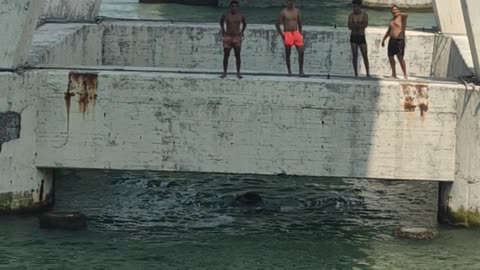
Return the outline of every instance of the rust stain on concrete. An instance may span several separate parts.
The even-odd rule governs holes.
[[[89,104],[93,104],[92,108],[94,108],[96,103],[97,96],[98,78],[98,73],[72,72],[70,72],[67,93],[65,93],[65,98],[67,106],[67,113],[69,119],[70,109],[70,100],[71,96],[78,96],[79,112],[83,114],[83,117],[85,117],[85,113],[87,113],[89,108]]]
[[[415,112],[418,107],[420,110],[420,115],[423,121],[425,117],[425,113],[429,110],[430,103],[429,96],[429,89],[428,85],[424,84],[412,84],[409,83],[405,84],[400,84],[402,89],[404,97],[404,112]]]

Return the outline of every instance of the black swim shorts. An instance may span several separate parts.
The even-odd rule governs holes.
[[[353,43],[360,45],[366,44],[366,40],[365,35],[353,35],[353,33],[350,37],[350,42]]]
[[[388,48],[388,56],[391,57],[395,55],[402,56],[403,58],[405,51],[405,39],[399,39],[391,38],[389,39]]]

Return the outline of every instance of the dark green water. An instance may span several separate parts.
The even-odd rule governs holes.
[[[2,217],[0,224],[0,269],[240,269],[465,269],[480,269],[480,231],[443,229],[438,239],[426,242],[396,240],[391,232],[397,225],[436,225],[437,184],[420,182],[390,182],[359,180],[293,177],[236,176],[228,175],[110,172],[88,171],[61,171],[57,178],[57,210],[80,210],[89,216],[89,229],[82,232],[63,232],[38,229],[37,219],[33,217]],[[263,207],[251,208],[238,208],[230,203],[235,196],[248,191],[261,193],[265,203]]]
[[[221,15],[227,9],[214,7],[196,6],[190,6],[174,4],[138,4],[138,0],[104,0],[101,12],[102,16],[121,18],[165,19],[163,20],[182,21],[207,22],[217,23]],[[320,25],[327,26],[336,24],[338,26],[345,26],[348,15],[351,13],[351,1],[347,0],[319,0],[321,6],[314,8],[306,8],[302,9],[303,19],[305,25]],[[280,8],[243,8],[242,11],[246,16],[249,23],[265,24],[274,24],[280,11]],[[409,15],[409,20],[408,24],[410,28],[431,28],[436,25],[433,13],[433,11],[408,11]],[[371,26],[387,26],[392,14],[387,10],[367,10]]]

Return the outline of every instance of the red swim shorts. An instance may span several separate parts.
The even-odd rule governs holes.
[[[283,33],[284,37],[284,45],[287,46],[291,46],[295,45],[296,47],[300,47],[304,46],[304,43],[302,34],[298,31],[293,31],[295,32],[285,32]]]
[[[242,36],[229,36],[225,35],[223,39],[223,47],[226,49],[230,49],[236,47],[241,47],[242,43]]]

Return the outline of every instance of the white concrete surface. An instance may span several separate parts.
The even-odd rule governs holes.
[[[32,72],[28,72],[23,75],[15,75],[11,73],[0,73],[0,112],[16,112],[21,114],[21,129],[20,138],[3,143],[0,153],[0,212],[15,210],[30,210],[39,207],[39,202],[49,200],[53,182],[53,174],[51,170],[37,170],[34,165],[34,161],[37,151],[36,143],[37,115],[39,108],[37,103],[39,94],[39,90],[43,83],[46,74]],[[39,198],[42,187],[43,180],[43,198]]]
[[[472,76],[474,73],[473,61],[470,49],[468,38],[462,35],[458,36],[449,36],[441,34],[436,36],[433,56],[432,73],[433,77],[440,78],[453,78],[455,79],[461,76]]]
[[[480,203],[480,171],[478,167],[480,163],[480,100],[480,87],[470,85],[463,91],[459,91],[458,104],[458,109],[456,138],[456,158],[455,181],[449,188],[444,188],[442,196],[442,203],[456,223],[461,223],[467,225],[480,225],[479,213]]]
[[[36,30],[33,37],[32,46],[29,55],[28,64],[32,65],[41,64],[53,64],[57,66],[88,65],[101,65],[102,57],[101,28],[97,27],[91,27],[87,24],[56,24],[45,24]]]
[[[0,2],[0,69],[15,69],[19,66],[23,65],[27,59],[27,54],[30,47],[32,38],[41,10],[42,4],[42,0],[5,0]]]
[[[94,20],[98,16],[102,0],[44,0],[45,2],[42,13],[41,17],[44,18],[66,19],[71,20]]]
[[[228,173],[276,174],[280,173],[317,176],[338,176],[417,180],[452,181],[454,176],[454,149],[456,114],[456,93],[458,85],[428,83],[424,84],[403,85],[398,81],[353,80],[344,78],[325,80],[312,78],[302,79],[283,77],[246,76],[242,81],[231,79],[222,80],[216,75],[98,71],[98,83],[70,80],[67,71],[51,71],[41,98],[37,135],[38,155],[35,165],[43,167],[217,172]],[[422,118],[420,111],[405,112],[405,99],[412,97],[414,105],[429,104],[430,108]],[[76,96],[72,97],[70,111],[66,109],[65,92],[69,88]],[[90,98],[87,108],[78,105],[87,92],[91,98],[96,93],[96,100]],[[92,85],[87,91],[84,85]],[[93,91],[93,84],[99,88]]]
[[[203,24],[199,25],[179,23],[137,22],[123,22],[113,21],[102,24],[103,60],[103,65],[144,66],[201,69],[222,69],[223,50],[217,24]],[[305,27],[306,52],[305,69],[307,73],[324,73],[348,75],[353,75],[351,60],[351,49],[349,41],[349,32],[346,28],[320,27]],[[253,70],[265,72],[286,72],[284,49],[281,38],[276,32],[273,25],[249,25],[245,35],[242,51],[242,67],[246,70]],[[408,31],[406,58],[409,74],[413,76],[430,76],[434,39],[434,35],[430,33]],[[391,75],[386,48],[381,48],[381,40],[386,30],[382,28],[367,28],[367,36],[372,74],[383,75]],[[296,52],[292,52],[292,66],[294,71],[298,70]],[[229,71],[234,71],[235,62],[232,54],[230,62]],[[358,62],[363,65],[362,61]]]
[[[472,55],[476,75],[480,80],[480,15],[480,1],[476,0],[461,0],[462,6],[468,38],[470,43],[470,47]]]
[[[427,9],[432,7],[432,0],[363,0],[363,5],[370,7],[381,7],[386,8],[391,7],[392,3],[397,5],[401,8],[416,9]]]
[[[464,18],[460,0],[433,0],[433,7],[436,21],[438,26],[443,33],[450,34],[461,34],[466,35],[466,31]]]

